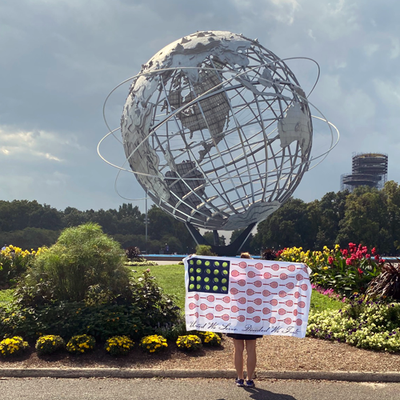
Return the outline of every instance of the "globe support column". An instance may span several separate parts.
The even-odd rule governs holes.
[[[236,238],[234,242],[226,246],[218,246],[208,243],[200,233],[193,225],[188,222],[184,223],[195,241],[199,245],[206,245],[210,246],[213,252],[219,256],[226,256],[233,257],[239,254],[244,244],[248,238],[252,230],[256,224],[255,222],[248,225],[246,229]]]

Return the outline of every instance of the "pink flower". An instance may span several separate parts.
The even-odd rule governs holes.
[[[368,261],[371,257],[371,255],[370,254],[366,254],[365,256],[367,260],[368,258]]]
[[[346,261],[346,265],[351,265],[352,261],[352,259],[351,258],[347,258]]]
[[[330,256],[328,258],[328,262],[331,266],[333,263],[333,258],[334,257]]]
[[[342,249],[341,251],[343,256],[346,257],[348,254],[348,250],[346,249]]]
[[[363,254],[366,254],[367,252],[367,247],[365,246],[363,246],[361,250]]]
[[[363,272],[359,267],[358,270],[359,274],[363,274]]]

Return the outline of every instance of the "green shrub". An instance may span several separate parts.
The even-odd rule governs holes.
[[[58,304],[20,308],[14,306],[6,309],[0,309],[0,336],[23,335],[30,339],[36,339],[43,335],[54,334],[68,339],[74,335],[89,334],[100,340],[105,340],[111,336],[122,335],[129,335],[135,338],[139,338],[152,332],[154,328],[144,325],[143,312],[138,310],[135,305],[104,304],[89,306],[82,302],[68,303],[64,302]]]
[[[127,355],[132,348],[134,347],[134,343],[129,337],[124,335],[125,336],[114,336],[108,339],[107,340],[104,347],[106,351],[110,354],[114,356],[125,355]]]
[[[167,341],[163,336],[159,335],[150,335],[143,337],[140,341],[140,346],[143,350],[147,352],[152,353],[158,352],[168,347]]]
[[[65,342],[61,336],[57,335],[46,335],[39,337],[37,341],[36,340],[35,348],[37,352],[38,355],[46,355],[55,353],[57,351],[65,348]]]
[[[18,336],[14,336],[14,337],[3,339],[0,343],[0,355],[4,357],[15,356],[21,355],[24,352],[29,348],[29,345],[27,341],[24,341],[22,337]]]
[[[191,334],[193,335],[189,335],[179,336],[176,342],[178,348],[183,351],[194,351],[198,350],[202,348],[202,341],[199,337],[199,336],[195,335]]]
[[[130,292],[132,296],[130,300],[131,304],[135,305],[137,309],[137,313],[136,314],[144,324],[154,329],[160,327],[177,322],[180,318],[180,310],[175,304],[172,297],[165,294],[162,289],[157,283],[156,279],[150,274],[150,270],[148,268],[139,278],[131,279],[130,284]]]
[[[28,338],[36,340],[40,335],[54,334],[66,338],[79,334],[89,334],[100,340],[105,340],[111,336],[128,335],[135,339],[155,333],[157,329],[167,329],[181,323],[180,309],[176,307],[172,299],[164,294],[152,276],[146,270],[142,277],[131,281],[129,288],[132,294],[130,300],[121,304],[88,304],[84,302],[61,302],[50,304],[43,304],[32,307],[24,307],[17,302],[7,307],[0,308],[0,337],[7,335],[23,335]]]
[[[53,301],[88,301],[100,303],[111,301],[124,295],[123,290],[128,287],[129,275],[129,269],[124,266],[123,251],[118,243],[103,233],[100,226],[96,224],[89,223],[81,226],[64,229],[56,244],[36,257],[34,263],[16,290],[16,296],[19,302],[28,306],[49,303]]]
[[[208,245],[197,245],[195,251],[196,255],[211,256],[216,256],[216,254],[212,252],[212,247]]]
[[[81,354],[89,352],[93,350],[95,346],[96,342],[93,336],[88,335],[84,334],[85,335],[77,335],[72,337],[68,342],[66,346],[66,350],[71,353],[76,354]]]
[[[169,340],[176,341],[178,337],[189,333],[187,332],[186,327],[186,322],[183,316],[181,316],[176,322],[172,323],[167,323],[157,327],[155,330],[155,334],[161,335],[162,336]]]

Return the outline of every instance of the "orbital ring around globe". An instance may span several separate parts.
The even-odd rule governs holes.
[[[168,68],[152,66],[153,60],[159,62],[155,55],[140,73],[117,86],[107,97],[102,110],[105,122],[110,131],[98,144],[98,153],[103,160],[122,171],[132,172],[154,203],[177,219],[205,229],[240,229],[264,219],[288,199],[298,185],[305,171],[309,170],[313,161],[322,161],[338,142],[339,132],[308,99],[294,75],[283,60],[254,41],[230,34],[243,47],[243,41],[249,41],[251,46],[245,43],[247,53],[240,52],[225,54],[219,49],[212,54],[207,54],[195,67],[181,63],[183,51],[173,48],[172,54],[177,53],[180,61]],[[111,135],[119,141],[114,133],[120,128],[110,130],[105,115],[106,103],[112,93],[120,86],[132,80],[131,88],[123,112],[121,127],[127,163],[132,171],[108,162],[100,153],[100,144]],[[311,158],[312,136],[312,118],[322,121],[329,127],[331,138],[330,149],[317,156]],[[226,32],[215,32],[214,38],[221,37],[226,48]],[[308,106],[314,107],[322,117],[312,116]],[[201,35],[192,34],[193,40],[205,40]],[[189,47],[191,58],[200,56]],[[254,65],[242,63],[247,56]]]
[[[98,155],[107,163],[116,169],[133,174],[138,174],[150,177],[156,177],[153,175],[133,171],[124,167],[128,162],[126,159],[122,166],[119,166],[112,163],[102,156],[100,149],[101,143],[111,135],[119,142],[122,144],[121,140],[113,134],[121,129],[120,127],[111,129],[109,125],[105,114],[107,102],[112,93],[118,88],[127,83],[132,81],[140,75],[146,75],[154,74],[154,72],[149,73],[141,73],[127,79],[116,86],[108,95],[103,105],[103,119],[109,131],[99,142],[97,148]],[[339,132],[336,126],[334,125],[324,117],[321,111],[312,103],[307,99],[317,85],[318,77],[317,77],[313,86],[306,98],[302,99],[318,111],[322,117],[311,115],[311,117],[322,121],[328,124],[331,134],[331,145],[326,151],[316,156],[312,157],[309,161],[310,165],[312,161],[313,161],[323,157],[317,164],[307,169],[310,170],[314,168],[322,162],[339,141]],[[286,61],[295,59],[312,61],[319,67],[318,63],[312,59],[304,57],[292,57],[290,58],[282,59],[282,61]],[[130,155],[133,156],[136,151],[151,135],[157,128],[157,127],[150,132]],[[204,98],[205,93],[204,93],[190,103],[193,103]],[[173,117],[179,110],[172,114],[165,120],[164,119],[163,124]],[[187,69],[191,68],[200,69],[197,67],[182,67],[182,69]],[[156,72],[164,72],[168,70],[174,70],[172,69],[163,69]],[[336,131],[336,139],[335,141],[334,134],[333,129]],[[165,178],[169,180],[174,178]],[[186,107],[190,105],[191,104],[187,104]],[[185,178],[190,180],[192,178]]]

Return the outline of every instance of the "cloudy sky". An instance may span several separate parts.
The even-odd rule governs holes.
[[[139,72],[141,65],[167,44],[193,32],[204,30],[225,30],[243,34],[252,39],[257,38],[261,44],[282,58],[303,56],[315,59],[321,67],[321,78],[309,99],[340,131],[341,141],[323,162],[305,175],[294,196],[308,202],[320,198],[327,192],[340,190],[340,175],[351,172],[351,158],[354,152],[382,152],[389,156],[388,179],[400,182],[400,165],[397,158],[400,154],[400,26],[398,22],[400,1],[393,0],[186,0],[1,0],[0,5],[0,200],[36,200],[61,210],[70,205],[80,210],[117,208],[128,199],[143,210],[143,191],[130,173],[119,173],[97,156],[97,144],[108,131],[103,119],[103,103],[110,91],[121,82]],[[117,127],[129,87],[125,85],[114,92],[109,101],[106,113],[111,128]],[[316,68],[312,63],[296,62],[289,65],[306,91],[310,89],[316,76]],[[103,155],[112,162],[122,166],[125,160],[122,146],[116,139],[104,141]],[[315,155],[330,144],[327,132],[315,130]]]

